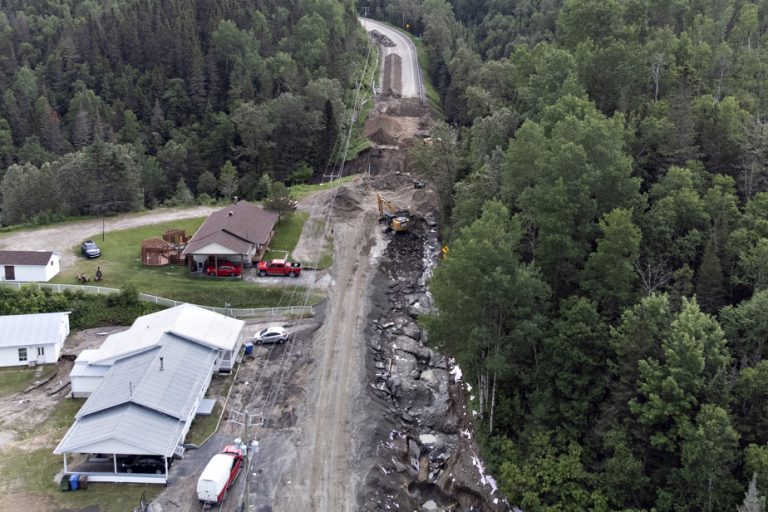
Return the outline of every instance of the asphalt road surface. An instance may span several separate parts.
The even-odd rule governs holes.
[[[392,47],[388,47],[380,46],[381,59],[383,72],[383,63],[385,58],[389,55],[395,53],[400,56],[402,65],[402,77],[401,98],[408,98],[415,97],[423,100],[423,89],[417,57],[417,51],[410,39],[399,31],[385,24],[365,18],[360,18],[360,22],[367,31],[376,30],[390,38],[396,45]]]

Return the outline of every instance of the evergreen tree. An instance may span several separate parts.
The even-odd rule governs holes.
[[[717,248],[715,242],[714,236],[710,236],[704,250],[704,254],[697,278],[696,294],[702,310],[711,314],[717,313],[726,301],[726,292],[724,284],[724,279]]]

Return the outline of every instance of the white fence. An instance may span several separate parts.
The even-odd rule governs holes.
[[[237,318],[294,317],[301,317],[312,316],[314,312],[312,306],[297,306],[262,308],[248,308],[244,309],[234,308],[224,308],[199,305],[198,306],[218,313]],[[47,288],[57,293],[61,293],[67,290],[81,291],[94,294],[110,294],[119,293],[121,289],[90,285],[76,285],[29,282],[16,282],[0,281],[0,284],[18,289],[24,286],[36,287],[40,289]],[[186,303],[184,302],[142,293],[138,293],[139,300],[169,307],[177,306]]]

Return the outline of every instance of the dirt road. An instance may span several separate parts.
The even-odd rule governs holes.
[[[102,219],[93,219],[82,221],[75,221],[37,229],[6,233],[0,234],[0,249],[7,250],[51,250],[61,254],[61,271],[73,268],[78,257],[75,251],[82,240],[102,232]],[[139,213],[131,213],[105,218],[103,222],[104,233],[118,230],[188,218],[207,216],[212,212],[221,208],[221,206],[200,206],[191,208],[162,208]],[[100,238],[96,238],[97,243]]]

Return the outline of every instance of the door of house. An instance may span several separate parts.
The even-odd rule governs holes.
[[[10,281],[16,280],[15,279],[15,267],[10,265],[7,265],[4,267],[5,271],[5,280]]]

